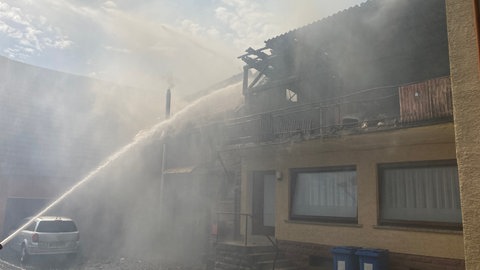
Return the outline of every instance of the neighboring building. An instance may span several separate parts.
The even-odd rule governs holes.
[[[244,216],[240,221],[242,234],[274,235],[286,256],[303,266],[325,266],[332,260],[331,248],[338,246],[353,246],[389,250],[390,269],[463,269],[465,256],[453,115],[445,3],[440,0],[381,1],[372,0],[309,25],[267,40],[263,49],[249,49],[241,58],[246,63],[243,90],[245,98],[244,118],[227,124],[227,134],[233,134],[221,154],[236,155],[241,159],[241,212]],[[256,77],[249,79],[249,70],[257,71]]]
[[[145,89],[140,90],[121,86],[88,78],[40,68],[17,62],[1,57],[0,62],[0,137],[0,237],[4,237],[21,219],[35,214],[57,196],[82,178],[105,158],[119,147],[131,140],[139,130],[156,123],[158,115],[163,115],[163,92]],[[155,104],[152,100],[159,100]]]
[[[227,103],[232,95],[205,103],[201,111],[213,110],[203,115],[194,110],[190,115],[182,114],[128,157],[119,161],[101,177],[106,179],[94,188],[81,190],[63,210],[81,217],[79,226],[92,233],[83,237],[90,253],[121,252],[134,256],[138,254],[155,259],[197,259],[203,255],[212,236],[219,242],[241,240],[240,245],[269,244],[264,236],[274,237],[285,256],[300,266],[330,269],[332,260],[331,247],[352,246],[389,250],[389,269],[476,269],[480,265],[477,197],[479,171],[478,166],[479,76],[478,40],[470,0],[408,0],[394,1],[370,0],[365,3],[306,26],[267,40],[263,49],[249,49],[241,58],[246,62],[243,86],[245,103],[239,107],[237,102]],[[250,267],[245,259],[234,257],[231,267]],[[5,202],[15,188],[0,189],[0,198]],[[228,267],[227,257],[216,268]],[[215,254],[217,258],[228,253],[228,248]],[[1,178],[3,187],[12,181]],[[121,181],[126,187],[112,185]],[[83,205],[84,198],[93,198]],[[108,200],[101,196],[108,192]]]
[[[478,0],[446,0],[447,11],[451,74],[455,124],[455,138],[462,203],[465,259],[466,269],[480,269],[480,232],[478,224],[480,224],[480,209],[479,205],[480,177],[480,136],[480,112],[479,45],[480,18]]]

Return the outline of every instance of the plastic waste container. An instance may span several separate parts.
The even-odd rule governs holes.
[[[355,254],[358,258],[359,266],[359,270],[388,270],[388,250],[382,249],[360,249],[355,252]]]
[[[331,253],[333,254],[334,260],[334,265],[333,269],[336,270],[358,270],[359,268],[358,257],[355,255],[356,251],[360,249],[359,247],[343,246],[338,246],[340,247],[335,247],[331,249]]]

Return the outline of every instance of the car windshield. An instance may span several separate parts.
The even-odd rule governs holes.
[[[55,232],[73,232],[77,231],[76,224],[72,221],[55,220],[51,221],[42,221],[38,224],[37,231],[38,232],[48,232],[50,233]]]

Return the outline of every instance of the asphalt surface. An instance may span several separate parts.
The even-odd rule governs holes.
[[[96,269],[107,270],[204,270],[205,268],[200,265],[190,266],[182,265],[157,265],[133,258],[127,258],[123,257],[106,259],[102,261],[83,260],[75,262],[70,262],[66,261],[49,259],[47,260],[37,260],[33,261],[23,268],[19,266],[16,258],[1,256],[0,261],[0,270],[92,270]]]
[[[92,270],[96,269],[109,270],[205,270],[205,266],[201,263],[197,264],[187,264],[163,265],[153,264],[139,259],[126,257],[118,257],[104,258],[100,260],[94,260],[79,256],[73,261],[69,261],[62,257],[49,257],[45,256],[32,258],[28,265],[21,267],[19,262],[18,255],[9,249],[2,249],[0,252],[0,270]]]
[[[24,268],[19,267],[8,262],[0,259],[0,269],[3,270],[23,270]]]

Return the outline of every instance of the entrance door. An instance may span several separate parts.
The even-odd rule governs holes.
[[[252,232],[253,234],[274,235],[275,221],[275,171],[263,171],[261,172],[254,172],[252,177],[253,183],[253,199]]]

